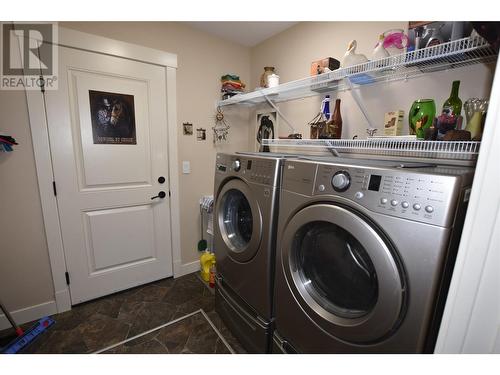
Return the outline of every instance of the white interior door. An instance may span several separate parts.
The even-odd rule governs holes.
[[[59,47],[59,89],[45,92],[49,134],[66,263],[70,278],[70,289],[72,304],[78,303],[172,275],[172,254],[170,234],[169,189],[167,139],[166,80],[165,71],[162,67],[116,57],[64,47]],[[165,191],[165,198],[150,199]]]

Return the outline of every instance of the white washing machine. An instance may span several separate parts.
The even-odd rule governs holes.
[[[460,236],[473,177],[473,168],[434,166],[380,161],[335,159],[315,160],[286,160],[284,165],[278,227],[275,297],[275,330],[273,340],[273,353],[411,353],[432,352],[438,330]]]

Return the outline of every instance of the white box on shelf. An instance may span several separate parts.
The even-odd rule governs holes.
[[[389,136],[398,136],[402,134],[403,126],[404,111],[402,110],[387,112],[384,117],[384,135]]]

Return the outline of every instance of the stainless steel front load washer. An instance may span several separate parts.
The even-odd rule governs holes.
[[[410,353],[431,352],[434,345],[462,226],[473,176],[473,169],[415,164],[400,165],[394,162],[338,159],[331,160],[287,160],[284,165],[278,228],[275,303],[275,331],[273,339],[273,352],[325,353]]]
[[[217,263],[216,294],[216,309],[226,324],[249,352],[264,353],[269,351],[272,332],[272,293],[273,287],[278,196],[281,175],[283,156],[269,153],[261,154],[218,154],[216,162],[215,184],[214,235],[214,246]]]

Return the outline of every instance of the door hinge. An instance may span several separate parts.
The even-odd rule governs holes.
[[[67,272],[65,272],[65,277],[67,286],[68,285],[70,285],[70,280],[69,273]]]
[[[40,75],[39,80],[39,86],[42,93],[46,92],[45,91],[45,81],[42,75]]]
[[[169,193],[169,197],[171,197],[171,192],[170,189],[168,195]]]
[[[53,182],[53,190],[54,196],[57,196],[56,182],[54,180]]]

